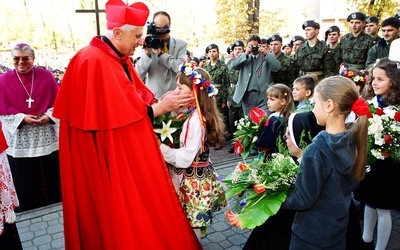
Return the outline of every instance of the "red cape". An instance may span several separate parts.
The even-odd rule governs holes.
[[[66,71],[55,105],[53,116],[60,118],[60,151],[62,192],[66,249],[202,249],[186,217],[172,185],[169,175],[157,143],[150,120],[147,116],[147,105],[141,98],[144,92],[150,92],[140,79],[127,58],[121,59],[104,43],[96,36],[89,46],[78,52],[71,61]],[[122,62],[128,63],[133,83],[129,81],[122,67]]]

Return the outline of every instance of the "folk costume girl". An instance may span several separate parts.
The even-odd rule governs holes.
[[[165,160],[168,164],[173,183],[190,223],[198,237],[205,233],[206,227],[211,224],[212,217],[212,213],[219,210],[226,205],[224,192],[217,180],[216,174],[212,166],[209,154],[209,147],[224,143],[224,127],[221,115],[218,111],[214,97],[218,90],[210,84],[211,80],[208,72],[200,68],[195,68],[190,64],[183,64],[180,72],[177,77],[177,91],[185,93],[192,93],[195,99],[193,111],[184,123],[180,137],[181,148],[176,149],[160,143],[160,148]]]

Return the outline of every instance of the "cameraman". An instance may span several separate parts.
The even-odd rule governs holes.
[[[239,54],[236,58],[232,59],[232,69],[239,70],[239,76],[235,92],[233,96],[233,101],[238,103],[242,102],[243,115],[248,115],[251,108],[254,107],[258,107],[263,109],[269,113],[267,106],[267,100],[266,91],[269,85],[274,83],[270,72],[276,72],[280,70],[281,66],[280,62],[275,57],[273,53],[269,53],[266,49],[260,46],[261,40],[258,35],[251,35],[247,42],[248,44],[244,53]]]
[[[137,63],[135,67],[142,79],[146,76],[146,85],[151,89],[158,99],[167,92],[176,88],[176,76],[179,71],[179,65],[186,60],[187,43],[181,39],[170,37],[170,26],[171,22],[169,14],[164,11],[158,11],[153,16],[153,22],[148,24],[148,33],[143,45],[143,49],[141,53],[141,58]]]

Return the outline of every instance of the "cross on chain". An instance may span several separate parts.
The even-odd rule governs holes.
[[[34,101],[30,96],[28,100],[27,98],[26,101],[28,104],[28,108],[31,108],[32,102],[34,102]]]
[[[103,13],[106,11],[104,10],[100,10],[98,6],[98,0],[94,0],[95,2],[95,9],[85,10],[86,9],[80,10],[76,10],[76,13],[95,13],[96,15],[96,21],[97,35],[100,35],[100,28],[99,13]]]

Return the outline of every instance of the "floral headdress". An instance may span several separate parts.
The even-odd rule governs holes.
[[[196,71],[194,65],[190,63],[183,62],[180,67],[181,72],[183,73],[192,80],[193,84],[193,88],[197,87],[200,90],[207,89],[208,95],[210,97],[214,96],[218,94],[218,90],[210,81],[205,79],[206,78],[202,78],[201,74]]]
[[[191,63],[187,63],[184,61],[180,66],[180,71],[192,80],[193,88],[193,93],[197,110],[201,124],[203,129],[205,129],[205,124],[200,106],[198,100],[198,94],[200,90],[207,89],[208,95],[210,98],[218,93],[218,89],[207,80],[204,78],[202,78],[201,74],[196,71],[194,65]]]
[[[357,84],[365,84],[367,81],[367,75],[365,71],[363,70],[357,71],[359,72],[354,72],[353,70],[349,70],[347,63],[342,63],[340,66],[339,74],[354,81]]]

